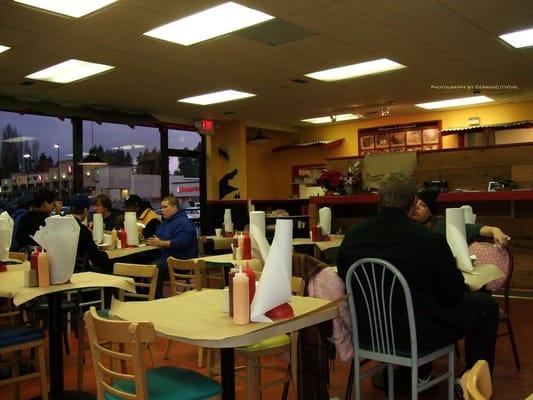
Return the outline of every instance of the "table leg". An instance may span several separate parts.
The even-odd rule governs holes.
[[[222,348],[220,352],[221,352],[221,379],[223,391],[222,394],[222,400],[235,400],[235,371],[234,352],[234,348]]]
[[[94,400],[96,396],[89,393],[78,391],[64,391],[63,346],[63,319],[61,301],[62,303],[62,295],[60,292],[48,293],[49,341],[49,363],[50,389],[49,400]]]
[[[60,395],[64,392],[63,373],[63,346],[62,342],[63,338],[62,325],[61,293],[56,292],[48,294],[48,304],[49,308],[48,312],[49,322],[49,363],[50,385],[50,394],[53,396]]]

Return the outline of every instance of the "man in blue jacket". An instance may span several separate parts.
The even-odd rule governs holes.
[[[156,294],[158,298],[162,297],[162,286],[164,281],[169,279],[167,260],[168,256],[180,259],[189,259],[197,256],[197,242],[196,229],[183,210],[179,210],[177,198],[168,195],[161,200],[161,212],[163,219],[163,223],[157,226],[155,235],[147,240],[148,245],[159,247],[161,250],[160,256],[153,262],[158,266],[159,270]]]

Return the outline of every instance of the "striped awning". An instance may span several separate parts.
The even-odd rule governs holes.
[[[486,129],[507,129],[526,128],[533,127],[533,121],[529,120],[521,120],[523,121],[518,121],[502,123],[494,124],[481,125],[462,127],[444,129],[441,131],[442,135],[452,134],[454,133],[473,132],[482,131]]]
[[[339,146],[344,140],[344,138],[333,140],[321,140],[305,143],[294,144],[281,146],[273,148],[271,152],[277,152],[285,150],[304,148],[320,147],[324,147],[326,148]]]

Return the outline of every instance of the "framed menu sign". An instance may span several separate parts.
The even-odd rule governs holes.
[[[424,151],[440,149],[442,145],[441,132],[441,121],[426,121],[370,128],[359,129],[359,155],[364,156],[365,154],[394,152],[401,151]]]

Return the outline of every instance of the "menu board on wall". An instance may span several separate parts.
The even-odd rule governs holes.
[[[436,150],[440,149],[442,145],[441,134],[441,121],[426,121],[411,123],[369,128],[359,129],[359,155],[394,152],[403,151],[421,151]]]

